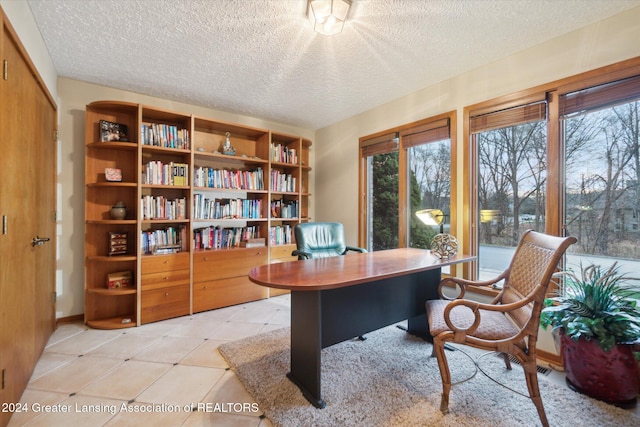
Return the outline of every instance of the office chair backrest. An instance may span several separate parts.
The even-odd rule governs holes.
[[[347,248],[345,240],[343,224],[334,222],[312,222],[310,223],[301,223],[296,225],[294,229],[294,233],[296,241],[297,250],[310,254],[312,258],[323,258],[343,255]]]

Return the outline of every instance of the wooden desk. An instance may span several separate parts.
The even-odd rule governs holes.
[[[316,407],[322,408],[326,405],[321,396],[321,349],[404,320],[408,320],[408,332],[422,336],[428,336],[428,327],[425,311],[425,300],[438,299],[437,288],[443,266],[470,261],[476,257],[464,255],[457,255],[450,259],[441,260],[426,250],[411,248],[396,249],[328,258],[295,261],[265,265],[251,269],[249,279],[262,286],[291,290],[291,370],[287,375],[301,390],[306,398]]]

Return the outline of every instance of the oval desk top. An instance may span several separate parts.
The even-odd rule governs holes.
[[[298,291],[303,290],[316,291],[344,287],[380,279],[388,278],[441,267],[458,263],[475,260],[476,256],[458,254],[448,259],[441,259],[434,255],[428,250],[413,248],[400,248],[394,249],[326,258],[303,260],[269,264],[253,268],[249,274],[250,281],[268,287]]]

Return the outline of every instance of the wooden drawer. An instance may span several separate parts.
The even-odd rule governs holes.
[[[188,269],[190,268],[189,261],[189,253],[183,253],[167,255],[162,255],[146,256],[141,259],[141,274],[143,275],[151,273],[155,273],[168,271]]]
[[[275,261],[278,262],[290,261],[297,260],[297,257],[290,254],[296,249],[296,245],[283,245],[281,246],[275,246],[270,248],[270,261],[273,262]]]
[[[188,285],[190,278],[190,269],[183,269],[185,270],[165,271],[156,273],[144,274],[141,277],[141,286],[142,290],[149,290],[161,287],[172,286],[187,283]]]
[[[189,283],[180,285],[165,287],[146,291],[142,291],[141,300],[141,323],[147,323],[170,318],[189,314],[190,306],[189,302],[190,294]]]
[[[249,280],[247,276],[202,282],[194,284],[193,311],[198,312],[257,300],[267,298],[269,289],[265,287],[255,284]]]
[[[194,283],[233,277],[247,276],[251,268],[262,265],[267,263],[267,247],[261,247],[259,248],[235,249],[200,252],[194,254]]]

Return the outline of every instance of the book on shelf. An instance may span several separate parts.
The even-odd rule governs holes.
[[[208,227],[198,228],[193,230],[193,240],[195,249],[217,249],[239,247],[241,242],[259,238],[259,227],[255,226],[224,228],[217,226],[210,226]]]
[[[140,239],[141,252],[146,255],[160,254],[170,247],[170,249],[180,248],[180,250],[175,252],[167,252],[170,253],[174,253],[187,250],[187,229],[184,225],[177,227],[167,227],[163,229],[145,230],[141,232]],[[159,248],[163,250],[160,252],[156,251]]]
[[[141,124],[141,136],[142,144],[167,148],[184,149],[188,150],[190,148],[189,133],[188,129],[179,129],[177,126],[173,125],[157,123]]]
[[[262,247],[266,246],[266,239],[264,238],[251,238],[240,242],[240,247],[249,248],[258,247]]]
[[[158,245],[153,249],[152,253],[155,255],[169,254],[173,254],[181,252],[181,248],[182,249],[180,245]]]
[[[258,190],[263,190],[264,188],[262,168],[257,168],[253,171],[243,170],[237,170],[219,169],[207,167],[197,167],[194,171],[194,185],[198,187],[219,188],[227,189]]]
[[[189,186],[189,181],[188,177],[189,173],[189,165],[185,163],[171,162],[167,164],[160,161],[151,161],[143,165],[142,170],[142,184],[162,185],[185,186]]]

